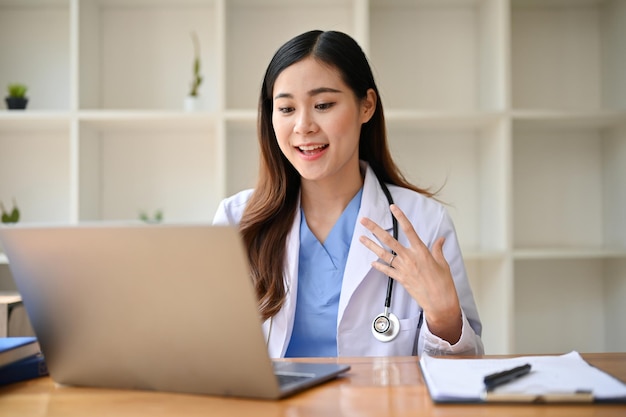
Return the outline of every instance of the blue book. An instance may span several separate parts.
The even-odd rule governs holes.
[[[0,385],[3,385],[26,380],[48,375],[48,370],[43,355],[39,353],[0,368]]]
[[[0,368],[22,359],[40,353],[40,347],[36,337],[0,337]]]

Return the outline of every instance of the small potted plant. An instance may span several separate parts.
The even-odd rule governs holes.
[[[198,107],[199,88],[203,80],[203,78],[200,72],[201,61],[200,56],[200,45],[198,37],[194,30],[191,34],[194,50],[194,56],[192,72],[192,79],[188,95],[185,100],[185,110],[196,110]]]
[[[27,86],[23,84],[17,83],[12,83],[8,85],[8,95],[5,99],[8,109],[25,109],[29,98],[26,97]]]
[[[6,224],[10,224],[19,222],[20,216],[20,212],[15,200],[13,198],[13,207],[11,211],[6,211],[4,205],[0,201],[0,222]]]
[[[160,210],[156,210],[153,217],[150,217],[148,213],[145,211],[141,211],[139,214],[139,219],[144,222],[150,224],[157,224],[162,222],[163,220],[163,212]]]

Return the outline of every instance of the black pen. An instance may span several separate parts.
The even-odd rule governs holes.
[[[497,387],[507,383],[510,381],[518,378],[529,373],[531,369],[531,364],[526,364],[511,369],[496,373],[488,375],[484,377],[484,382],[486,390],[490,391]]]

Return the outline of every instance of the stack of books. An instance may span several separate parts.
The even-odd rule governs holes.
[[[48,371],[36,337],[0,337],[0,385],[8,384],[38,377],[48,375]]]

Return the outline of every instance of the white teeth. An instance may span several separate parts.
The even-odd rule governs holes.
[[[326,145],[310,145],[306,146],[299,146],[299,149],[302,151],[313,151],[315,150],[324,148]]]

